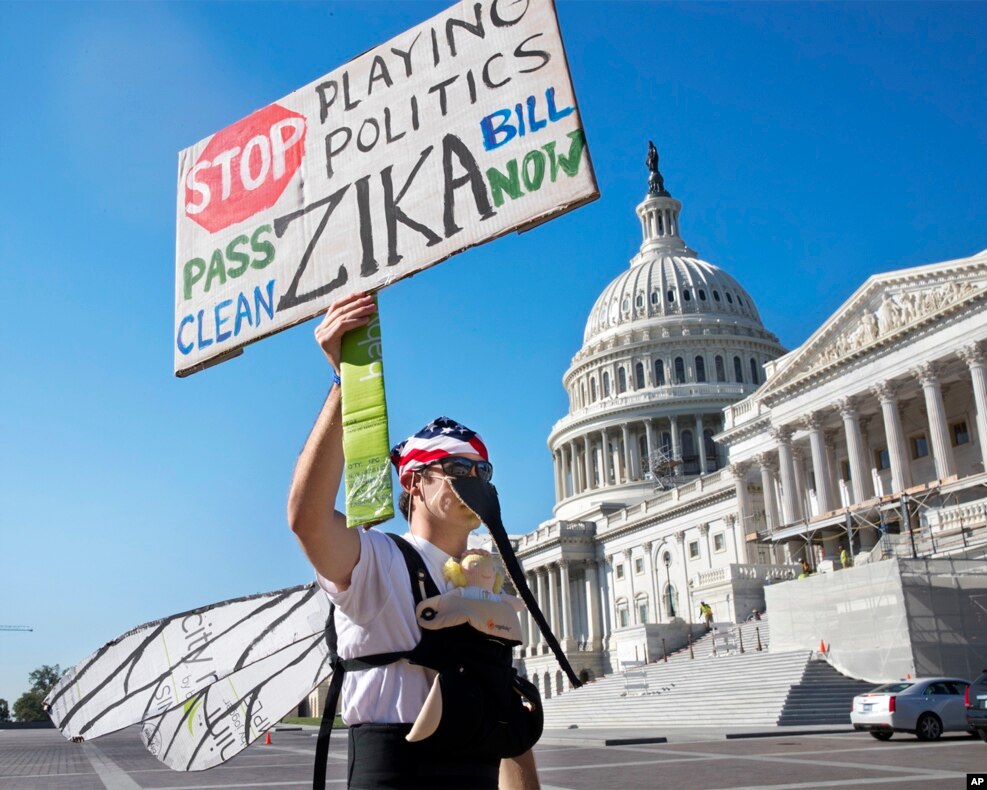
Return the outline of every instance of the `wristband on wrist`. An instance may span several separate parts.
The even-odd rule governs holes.
[[[337,371],[333,370],[332,380],[332,384],[338,386],[341,384],[341,379]]]

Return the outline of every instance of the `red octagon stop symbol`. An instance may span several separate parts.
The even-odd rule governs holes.
[[[221,131],[211,139],[187,175],[185,181],[185,212],[187,217],[211,232],[215,232],[247,218],[274,205],[299,167],[303,159],[306,125],[304,116],[273,103]]]

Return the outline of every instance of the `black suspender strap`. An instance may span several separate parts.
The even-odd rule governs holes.
[[[440,594],[439,590],[425,566],[422,558],[418,551],[402,538],[392,533],[387,533],[401,552],[407,566],[412,585],[415,607],[423,600]]]
[[[332,668],[332,678],[329,682],[329,692],[326,696],[325,706],[322,710],[322,720],[319,724],[319,736],[315,742],[315,767],[312,772],[312,790],[325,790],[326,782],[326,763],[329,758],[329,740],[332,736],[332,726],[336,720],[336,706],[339,702],[339,693],[343,686],[343,676],[345,672],[336,649],[336,604],[329,604],[329,616],[326,620],[326,643],[329,647],[329,664]]]
[[[408,657],[412,651],[398,651],[342,660],[337,653],[337,636],[334,619],[335,605],[332,604],[326,626],[326,639],[331,667],[333,671],[317,738],[313,779],[313,790],[325,790],[328,753],[335,715],[345,673],[349,671],[359,671],[387,665]],[[392,533],[385,533],[391,538],[403,556],[410,578],[415,608],[425,598],[440,595],[439,590],[427,570],[420,554],[402,538]]]
[[[331,735],[334,723],[337,705],[345,672],[336,653],[336,639],[333,614],[336,607],[332,604],[327,625],[327,638],[330,650],[330,661],[333,671],[317,738],[313,776],[313,790],[325,790],[327,762]]]

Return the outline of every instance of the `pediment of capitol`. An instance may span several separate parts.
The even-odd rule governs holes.
[[[824,376],[870,360],[893,348],[958,315],[983,309],[982,303],[987,293],[987,250],[968,258],[922,267],[872,276],[849,298],[845,304],[798,349],[768,366],[768,381],[758,394],[758,399],[768,405],[814,383]]]

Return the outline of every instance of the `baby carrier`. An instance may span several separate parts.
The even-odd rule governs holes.
[[[317,740],[313,789],[324,790],[326,765],[333,721],[345,673],[381,667],[403,659],[438,672],[424,710],[412,731],[423,747],[481,760],[519,756],[530,749],[540,738],[545,718],[538,689],[512,667],[512,650],[521,640],[489,633],[491,629],[478,630],[467,622],[446,625],[438,612],[441,595],[417,551],[401,538],[389,535],[404,556],[423,639],[412,649],[348,659],[338,657],[333,605],[325,631],[333,673]],[[500,519],[499,505],[493,485],[475,478],[459,478],[451,481],[456,494],[488,525],[516,587],[575,687],[580,685],[529,590]]]

